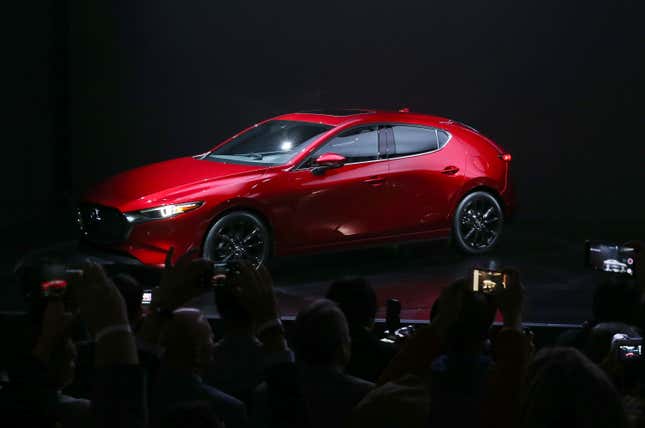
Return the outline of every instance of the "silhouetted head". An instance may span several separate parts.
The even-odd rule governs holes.
[[[310,304],[298,313],[293,330],[293,338],[294,348],[297,358],[304,363],[311,365],[344,367],[350,359],[350,341],[348,325],[343,313],[335,303],[326,299],[319,299]]]
[[[215,287],[215,303],[219,314],[221,318],[228,326],[248,328],[253,325],[252,319],[248,312],[243,306],[236,295],[232,291],[232,287],[223,286]]]
[[[371,327],[373,324],[377,309],[377,300],[375,291],[366,279],[358,277],[354,278],[348,278],[335,281],[329,287],[326,298],[335,302],[345,315],[347,322],[350,326]]]
[[[627,426],[626,418],[620,396],[605,373],[579,351],[573,348],[556,348],[544,348],[538,352],[528,370],[526,394],[523,398],[521,418],[521,426],[525,428],[536,428],[540,427],[563,428],[577,427],[584,428],[623,428]]]
[[[199,373],[211,362],[214,343],[212,330],[209,323],[200,310],[193,308],[179,308],[173,312],[173,316],[164,326],[161,332],[160,339],[161,346],[165,348],[163,359],[165,364],[178,369]]]
[[[454,293],[460,297],[459,313],[449,331],[446,345],[448,350],[458,352],[480,352],[483,342],[487,339],[490,327],[494,320],[496,309],[493,299],[489,295],[472,292],[469,282],[465,279],[459,279],[450,285],[440,296],[433,306],[432,317],[438,316],[443,309],[442,302],[446,293]]]

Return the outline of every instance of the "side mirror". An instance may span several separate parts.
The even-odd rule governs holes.
[[[325,153],[316,158],[314,162],[315,166],[312,172],[316,175],[322,175],[327,169],[338,168],[344,165],[347,159],[343,156],[335,153]]]

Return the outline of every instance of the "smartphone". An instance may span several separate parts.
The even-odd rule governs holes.
[[[641,337],[630,337],[624,334],[615,334],[612,339],[611,346],[612,351],[616,354],[618,360],[623,361],[640,359],[642,355],[642,347],[643,345]]]
[[[40,287],[41,297],[45,298],[49,298],[64,297],[65,293],[68,283],[65,279],[53,279],[51,280],[43,281]]]
[[[61,298],[65,296],[70,281],[78,277],[82,277],[83,271],[79,269],[67,269],[61,266],[49,266],[44,272],[50,275],[45,275],[45,279],[40,283],[40,296],[44,298]]]
[[[508,274],[501,271],[486,269],[475,267],[472,271],[472,288],[473,292],[479,292],[487,294],[496,294],[507,288],[509,283],[509,279]]]
[[[146,289],[143,291],[141,304],[142,306],[146,306],[150,305],[152,297],[152,290],[148,289]]]
[[[633,247],[612,243],[587,241],[585,244],[585,265],[595,270],[633,276],[635,272],[636,258],[638,257],[637,250]]]

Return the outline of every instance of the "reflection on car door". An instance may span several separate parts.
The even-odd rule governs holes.
[[[392,124],[390,128],[394,143],[394,147],[389,154],[389,164],[388,183],[391,191],[390,200],[398,209],[392,213],[392,223],[397,228],[395,233],[399,234],[418,233],[450,226],[450,214],[454,197],[463,184],[463,154],[457,149],[458,145],[449,145],[449,135],[444,131],[430,127],[411,125]]]
[[[387,198],[383,196],[387,190],[387,166],[384,160],[383,143],[379,144],[378,126],[371,125],[350,129],[333,138],[313,153],[305,164],[291,173],[291,196],[294,218],[294,229],[300,231],[291,243],[294,246],[317,246],[378,236],[388,231],[387,211]],[[322,175],[314,175],[310,169],[314,159],[323,153],[336,153],[346,157],[347,163],[339,168],[329,169]]]

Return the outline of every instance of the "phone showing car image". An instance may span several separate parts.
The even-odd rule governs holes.
[[[626,361],[638,359],[642,358],[642,353],[643,341],[641,337],[630,337],[624,334],[614,334],[612,339],[611,346],[612,351],[616,354],[617,359],[620,361]]]
[[[615,243],[587,241],[585,244],[585,265],[595,270],[633,276],[635,272],[636,259],[638,255],[636,248]]]
[[[620,360],[624,360],[640,358],[642,354],[642,344],[636,345],[623,345],[619,346],[618,351],[618,356]]]
[[[496,294],[507,288],[509,281],[508,274],[498,270],[485,269],[476,267],[472,271],[472,288],[473,292],[480,292],[486,294]]]

